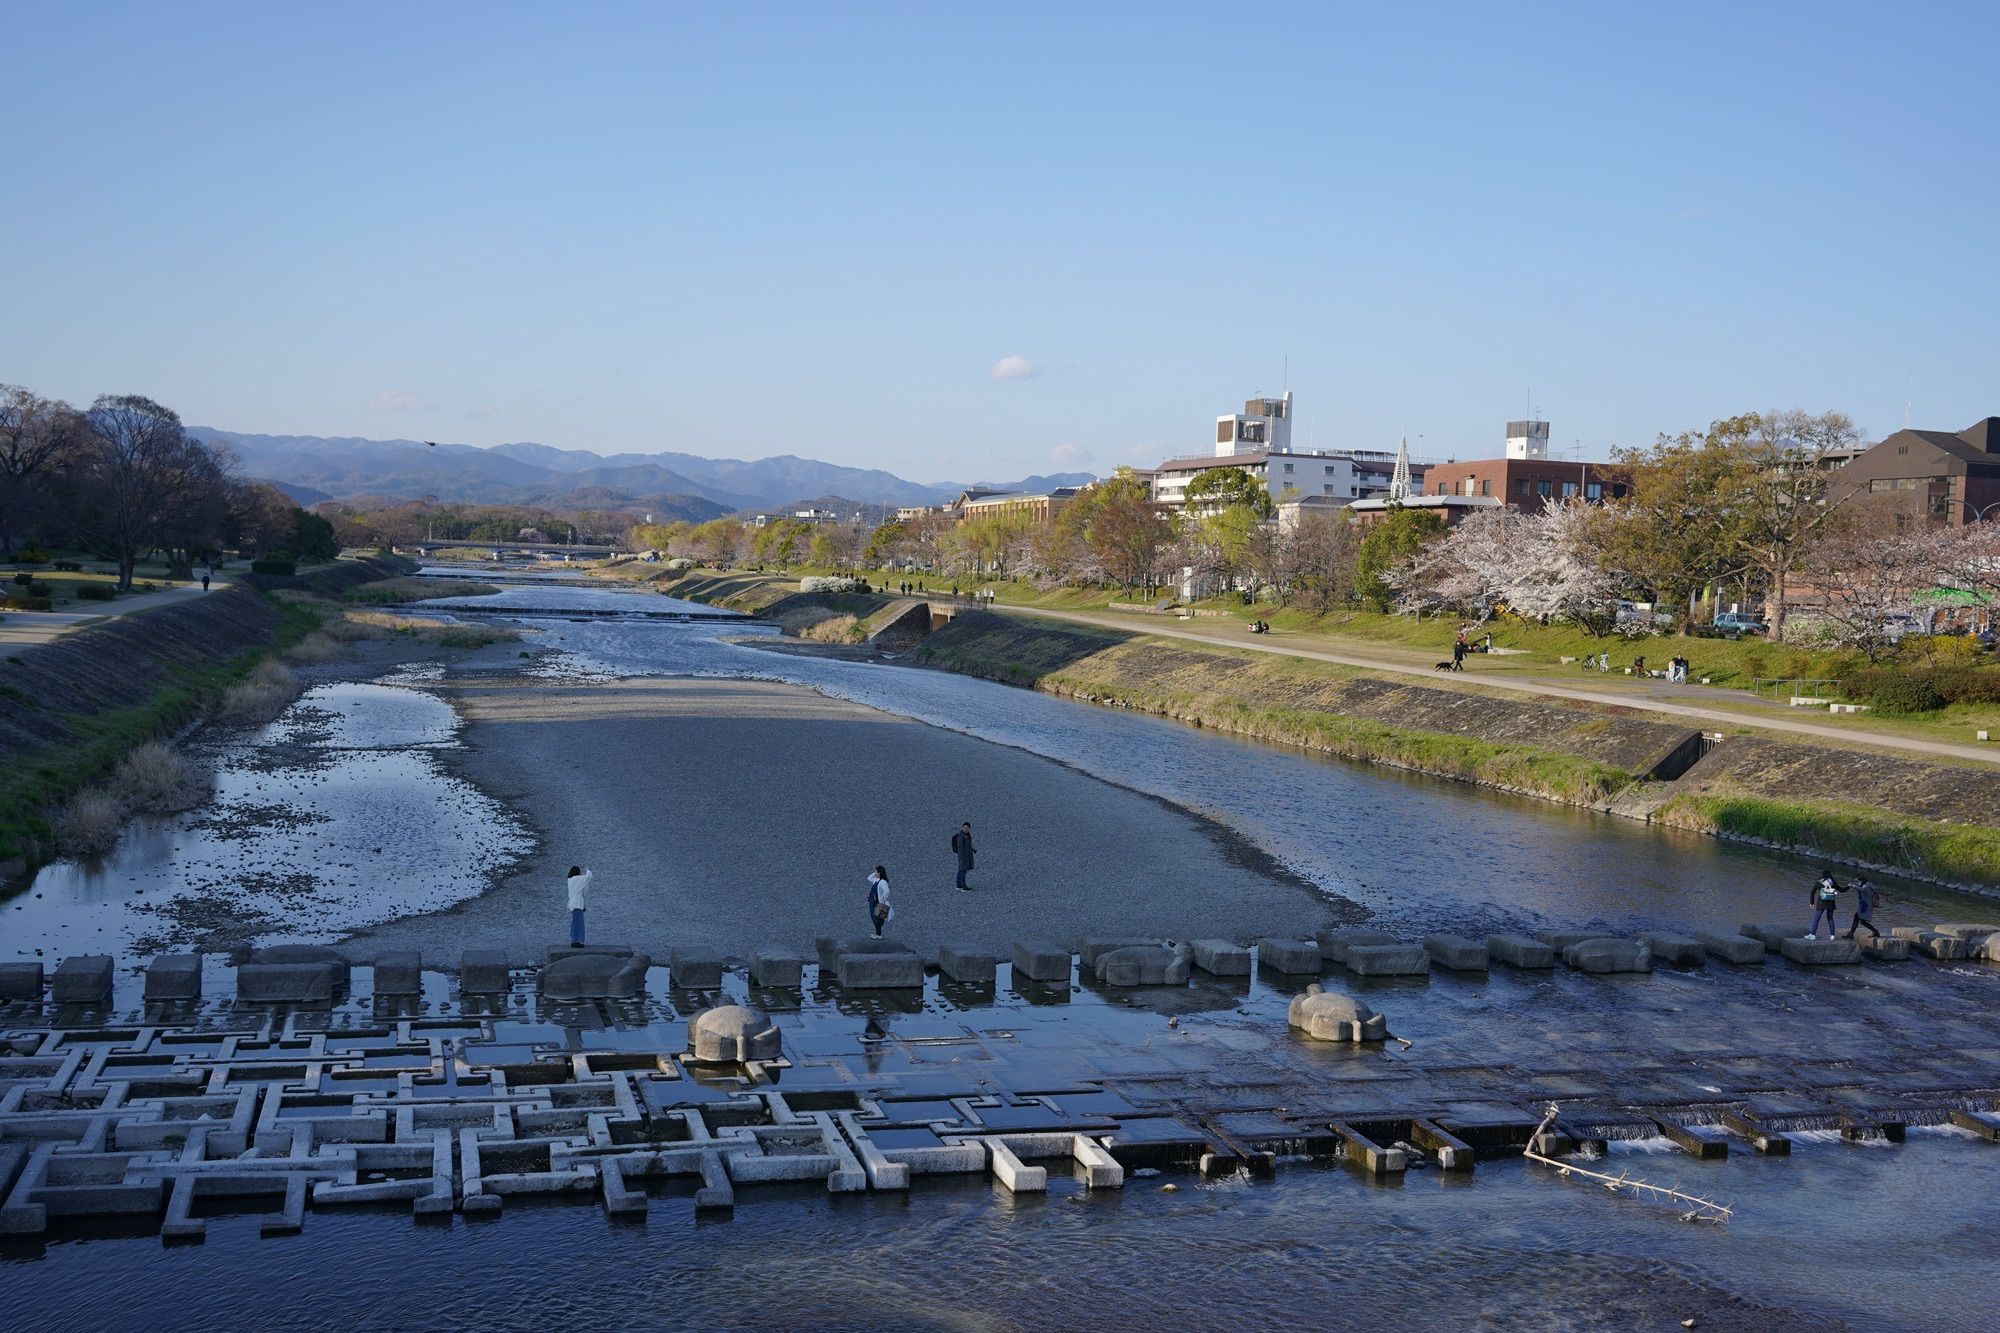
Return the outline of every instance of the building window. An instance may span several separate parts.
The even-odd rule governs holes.
[[[1577,494],[1578,488],[1577,483],[1566,481],[1562,483],[1562,496],[1565,498],[1572,498]]]
[[[1480,482],[1480,496],[1489,498],[1492,494],[1492,484],[1490,480],[1482,479]]]
[[[1217,434],[1217,443],[1230,443],[1235,437],[1235,426],[1233,421],[1229,420],[1218,421]]]
[[[1545,479],[1539,480],[1535,483],[1535,491],[1538,496],[1545,498],[1549,497],[1552,492],[1551,482]]]
[[[1585,490],[1586,498],[1592,501],[1600,501],[1603,497],[1603,483],[1593,481],[1588,483]]]
[[[1519,497],[1527,497],[1531,492],[1530,480],[1523,478],[1518,478],[1515,483],[1515,494]]]
[[[1284,466],[1284,472],[1289,474],[1294,472],[1294,465],[1290,463],[1286,463]]]

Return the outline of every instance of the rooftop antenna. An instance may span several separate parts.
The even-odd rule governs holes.
[[[1905,429],[1909,429],[1911,424],[1911,409],[1913,394],[1913,376],[1907,378],[1906,383]]]
[[[1281,377],[1281,396],[1288,391],[1289,375],[1289,359],[1288,353],[1284,355],[1283,364],[1283,371]]]

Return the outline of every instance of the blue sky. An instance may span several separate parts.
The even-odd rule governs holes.
[[[748,456],[792,452],[929,479],[1008,476],[1206,451],[1212,417],[1291,374],[1302,445],[1391,447],[1403,424],[1423,455],[1490,456],[1532,395],[1560,450],[1602,451],[1756,407],[1844,408],[1875,437],[1904,423],[1955,430],[2000,408],[2000,148],[1989,68],[2000,27],[1995,5],[773,5],[56,5],[0,0],[9,47],[0,147],[12,198],[0,212],[0,378],[82,401],[102,391],[147,392],[199,423],[234,429]],[[995,378],[1003,358],[1022,358],[1033,373]]]

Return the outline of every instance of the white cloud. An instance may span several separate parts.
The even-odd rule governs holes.
[[[1071,468],[1089,461],[1091,453],[1084,445],[1073,443],[1062,443],[1051,449],[1049,456],[1051,463],[1059,467]]]
[[[394,412],[426,412],[434,410],[433,404],[421,394],[408,389],[393,389],[379,392],[370,399],[368,406],[374,410]]]
[[[1027,357],[1020,355],[1007,355],[996,362],[990,372],[991,378],[998,382],[1003,382],[1031,378],[1039,373],[1038,369]]]

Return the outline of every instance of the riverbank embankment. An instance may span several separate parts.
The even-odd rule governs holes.
[[[296,642],[317,627],[320,619],[309,609],[274,600],[260,584],[336,596],[354,586],[402,572],[403,564],[363,558],[294,577],[267,580],[254,576],[212,594],[77,630],[0,662],[0,879],[19,873],[52,852],[51,809],[66,796],[102,778],[135,745],[174,732],[191,721],[270,652]]]

